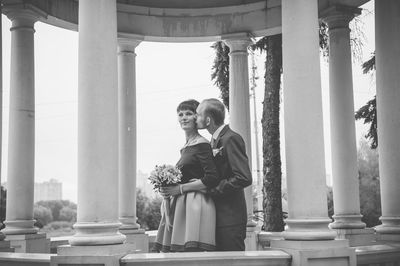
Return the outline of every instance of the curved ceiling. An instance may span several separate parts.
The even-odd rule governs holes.
[[[220,39],[232,34],[244,33],[256,37],[276,34],[281,31],[281,0],[117,0],[117,6],[118,30],[119,34],[128,37],[152,41],[180,42],[201,41],[212,41]],[[73,30],[77,30],[78,18],[78,0],[2,0],[5,7],[11,5],[38,10],[43,14],[41,21],[55,26]],[[320,11],[334,4],[344,4],[355,7],[365,3],[370,0],[319,0],[319,7]]]

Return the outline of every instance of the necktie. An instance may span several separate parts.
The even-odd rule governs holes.
[[[213,149],[214,145],[215,139],[213,138],[211,138],[211,140],[210,144]]]

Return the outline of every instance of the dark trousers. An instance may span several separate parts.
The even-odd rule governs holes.
[[[246,224],[240,224],[238,225],[219,227],[216,228],[216,247],[217,251],[244,251],[245,249],[245,245],[244,241],[246,237]]]

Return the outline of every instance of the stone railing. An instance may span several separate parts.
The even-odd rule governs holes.
[[[120,265],[127,266],[135,266],[139,265],[143,266],[147,265],[156,266],[194,265],[199,266],[205,266],[216,265],[229,266],[233,265],[238,266],[242,265],[245,266],[251,265],[252,266],[287,266],[291,265],[291,256],[282,251],[276,250],[270,250],[268,251],[255,251],[233,252],[200,252],[190,253],[192,252],[184,253],[152,253],[130,254],[122,258]]]
[[[389,243],[380,245],[360,246],[356,248],[357,264],[359,266],[373,266],[377,265],[382,266],[387,266],[400,265],[400,243],[396,243],[392,242],[394,243]]]

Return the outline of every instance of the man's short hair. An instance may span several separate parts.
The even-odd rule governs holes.
[[[205,114],[211,117],[214,121],[216,125],[221,125],[224,123],[225,117],[225,107],[223,103],[217,99],[213,98],[209,98],[211,99],[204,99],[206,100],[202,101],[206,103],[205,112]]]

